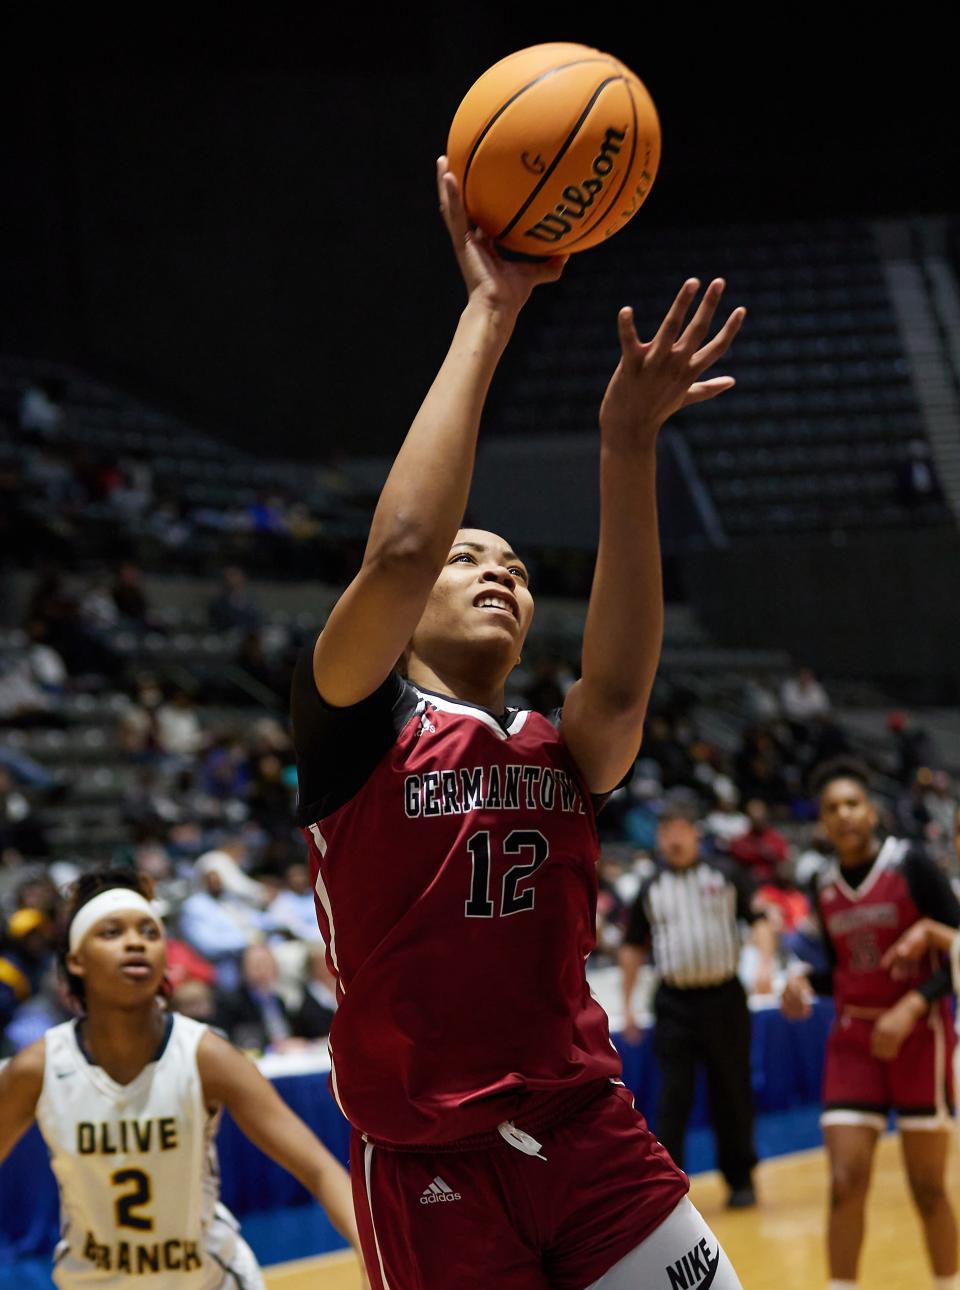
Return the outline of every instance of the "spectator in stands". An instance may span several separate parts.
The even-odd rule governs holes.
[[[71,463],[63,453],[46,442],[31,450],[27,458],[24,474],[24,481],[34,494],[39,496],[53,508],[68,507],[83,502],[83,491],[76,479]]]
[[[294,1027],[283,1000],[276,991],[278,972],[274,955],[266,944],[253,944],[244,949],[242,960],[242,979],[235,989],[222,992],[217,1000],[216,1023],[238,1048],[257,1052],[280,1052],[298,1045],[293,1038]]]
[[[45,968],[36,993],[19,1006],[6,1028],[0,1043],[0,1051],[5,1046],[11,1053],[20,1051],[42,1037],[45,1032],[53,1026],[71,1019],[76,1015],[70,1001],[69,988],[58,971],[55,963],[50,961]]]
[[[704,834],[718,852],[727,853],[733,840],[742,836],[751,828],[751,821],[749,816],[739,809],[739,793],[733,781],[728,776],[718,776],[713,785],[715,800],[714,809],[709,813],[704,821]]]
[[[826,832],[818,819],[806,847],[797,857],[794,868],[794,877],[799,886],[806,890],[812,888],[817,877],[834,857],[834,849]]]
[[[25,389],[21,397],[18,409],[18,423],[21,430],[27,432],[33,432],[46,437],[55,437],[59,432],[63,423],[63,406],[64,387],[62,381],[51,378],[33,382]]]
[[[44,915],[51,926],[58,926],[63,906],[63,901],[60,891],[48,872],[33,868],[16,889],[14,904],[16,908],[39,910]]]
[[[791,726],[798,728],[804,735],[812,722],[829,714],[831,706],[827,692],[809,667],[799,667],[793,676],[787,678],[781,687],[780,698],[784,716]]]
[[[755,798],[746,803],[746,812],[750,826],[748,831],[730,841],[728,849],[730,857],[750,873],[755,883],[759,884],[772,881],[789,856],[789,845],[785,837],[770,824],[769,809],[763,800]]]
[[[779,702],[771,681],[767,678],[748,677],[744,683],[743,709],[751,723],[765,724],[777,721],[781,715]]]
[[[176,688],[170,699],[160,704],[156,712],[156,729],[160,750],[171,757],[183,759],[190,759],[199,753],[204,744],[203,730],[193,698],[185,688]]]
[[[548,716],[563,707],[565,692],[559,676],[560,664],[554,657],[543,655],[536,660],[533,676],[523,695],[525,707]]]
[[[628,910],[619,890],[618,883],[622,867],[608,852],[602,850],[598,866],[598,891],[596,916],[597,930],[597,945],[593,956],[615,961],[623,938],[624,927]]]
[[[687,750],[677,738],[672,724],[664,715],[655,713],[648,718],[639,757],[653,759],[660,767],[662,784],[666,791],[679,787],[688,786],[691,782],[692,765]]]
[[[168,1000],[168,1006],[171,1011],[180,1013],[197,1021],[212,1025],[217,1025],[216,1006],[217,1002],[215,992],[208,982],[189,976],[173,988]]]
[[[333,1018],[337,1008],[336,983],[326,964],[326,948],[320,945],[311,950],[307,962],[308,975],[305,983],[303,999],[293,1022],[294,1033],[304,1039],[314,1041],[326,1038],[329,1033]]]
[[[0,765],[0,852],[12,850],[26,857],[45,857],[49,855],[49,844],[42,820],[35,815],[28,797],[15,786],[8,770]]]
[[[906,454],[897,468],[896,477],[898,498],[902,506],[913,514],[920,510],[924,505],[939,498],[940,490],[936,477],[929,445],[925,439],[914,439],[907,444]]]
[[[771,806],[786,806],[790,801],[790,793],[785,771],[785,761],[783,749],[771,732],[763,727],[750,726],[744,732],[742,745],[736,759],[736,779],[741,792],[746,799],[759,798]]]
[[[122,482],[113,492],[110,499],[111,503],[126,516],[133,517],[142,515],[149,507],[153,497],[153,473],[148,457],[140,452],[124,457],[120,463]]]
[[[145,532],[161,544],[164,552],[180,552],[187,547],[194,535],[194,529],[188,515],[186,506],[180,499],[173,497],[161,497],[150,511],[145,520]]]
[[[266,653],[262,632],[255,630],[246,633],[241,643],[236,660],[238,665],[254,680],[278,698],[287,691],[289,683],[288,673],[281,673],[273,664]]]
[[[930,821],[927,837],[936,856],[945,857],[949,854],[952,860],[956,859],[953,849],[953,837],[958,805],[958,800],[949,774],[942,770],[933,770],[926,774],[921,771],[919,776],[923,789],[923,799]],[[951,864],[951,869],[955,868],[955,864]]]
[[[41,571],[30,598],[26,622],[43,624],[45,642],[61,655],[70,678],[85,675],[113,677],[120,669],[119,659],[109,645],[84,621],[77,601],[59,570],[49,568]]]
[[[262,615],[256,600],[249,589],[245,572],[238,565],[229,565],[223,570],[220,591],[209,601],[208,612],[210,626],[219,631],[241,630],[249,632],[256,631],[261,625]]]
[[[27,627],[29,642],[27,653],[32,676],[43,692],[52,699],[58,698],[64,694],[68,680],[66,667],[61,656],[48,642],[46,625],[41,620],[32,620]]]
[[[199,780],[202,791],[218,800],[243,799],[246,795],[251,781],[251,770],[247,752],[240,738],[232,734],[226,734],[214,740],[204,756],[200,766]]]
[[[149,601],[143,585],[141,572],[138,566],[130,561],[124,561],[119,565],[111,594],[117,609],[126,625],[145,630],[151,626]]]
[[[121,616],[112,592],[112,583],[108,575],[99,572],[92,579],[82,595],[80,603],[80,613],[84,622],[92,629],[99,632],[108,632],[118,627],[121,621]]]
[[[252,780],[247,799],[252,814],[268,833],[284,836],[288,829],[291,808],[296,788],[296,775],[291,763],[292,755],[288,736],[276,721],[268,719],[255,725],[250,742]],[[289,772],[293,777],[293,792],[290,786]]]
[[[52,960],[52,925],[43,912],[32,908],[20,908],[12,915],[0,940],[0,1036],[4,1033],[18,1008],[37,993],[46,968]]]
[[[42,726],[62,726],[63,721],[56,709],[55,700],[44,689],[35,677],[29,654],[25,651],[19,655],[0,659],[0,726],[24,729]]]
[[[932,741],[926,730],[915,724],[907,713],[902,711],[894,711],[888,717],[886,723],[894,744],[895,773],[901,784],[907,786],[914,782],[918,771],[923,767],[932,766],[934,759],[934,751]]]
[[[255,502],[251,503],[247,509],[247,516],[250,527],[254,533],[264,536],[286,537],[288,532],[285,516],[283,500],[277,495],[265,492],[260,494]]]
[[[163,700],[163,694],[155,678],[149,674],[142,674],[136,678],[133,700],[123,711],[118,722],[117,738],[121,750],[133,760],[146,761],[157,759],[161,753],[160,735],[157,714]]]
[[[284,873],[284,886],[275,897],[269,907],[270,916],[276,928],[287,931],[298,940],[314,943],[321,940],[317,919],[314,894],[307,866],[301,862],[288,866]]]
[[[238,983],[240,958],[249,944],[273,924],[261,912],[265,894],[260,884],[246,876],[235,859],[242,849],[242,842],[230,838],[220,850],[206,853],[198,859],[193,870],[194,891],[184,903],[180,913],[180,931],[184,940],[206,959],[216,965],[218,982],[225,988],[232,988]]]
[[[35,760],[20,750],[0,744],[0,767],[8,772],[14,785],[18,787],[23,787],[43,793],[55,793],[63,797],[68,790],[68,780],[62,775],[53,773],[48,767]]]

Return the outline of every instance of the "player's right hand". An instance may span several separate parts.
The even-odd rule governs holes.
[[[811,1015],[814,995],[805,975],[796,974],[788,978],[780,1000],[780,1008],[784,1016],[791,1020],[804,1020]]]
[[[558,279],[569,256],[556,256],[541,260],[503,260],[491,240],[470,225],[456,178],[450,171],[446,156],[441,156],[437,163],[437,182],[440,207],[471,302],[482,303],[511,322],[526,302],[535,286]]]
[[[921,918],[904,932],[886,952],[881,960],[881,967],[889,971],[896,977],[897,971],[921,958],[931,947],[931,919]]]

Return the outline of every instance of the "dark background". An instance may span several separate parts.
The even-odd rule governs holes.
[[[436,213],[433,165],[460,97],[488,64],[517,48],[548,39],[570,39],[608,49],[636,69],[657,102],[665,131],[662,169],[646,207],[612,243],[575,260],[568,272],[589,273],[593,256],[628,265],[632,247],[667,224],[946,210],[954,204],[958,112],[954,77],[939,60],[949,37],[921,6],[881,19],[864,7],[855,26],[843,28],[845,7],[746,10],[592,5],[456,6],[433,3],[394,9],[367,6],[202,20],[176,8],[119,19],[6,19],[7,72],[2,81],[4,225],[0,255],[0,349],[72,360],[251,449],[294,456],[390,450],[399,440],[442,355],[462,294]],[[518,346],[536,335],[536,302],[523,319]],[[710,275],[711,266],[690,264],[677,272]]]

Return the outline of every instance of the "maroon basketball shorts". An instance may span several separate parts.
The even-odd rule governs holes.
[[[686,1195],[689,1182],[648,1129],[625,1088],[610,1086],[561,1122],[537,1130],[535,1138],[505,1123],[484,1147],[462,1150],[396,1151],[378,1147],[354,1132],[351,1147],[351,1175],[363,1254],[373,1290],[582,1290],[600,1278],[669,1217]]]
[[[822,1125],[865,1125],[884,1131],[890,1110],[896,1113],[899,1127],[904,1130],[946,1129],[952,1125],[954,1026],[945,1000],[933,1005],[928,1017],[918,1022],[893,1060],[885,1061],[872,1055],[870,1047],[874,1018],[842,1012],[835,1021],[827,1043]]]

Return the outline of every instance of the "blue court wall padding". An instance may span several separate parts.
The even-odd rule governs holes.
[[[815,1103],[819,1097],[826,1035],[834,1012],[829,1002],[817,1002],[812,1019],[800,1024],[786,1022],[774,1008],[757,1011],[753,1016],[752,1079],[758,1114],[781,1113]],[[56,1189],[43,1140],[35,1126],[25,1136],[0,1169],[0,1274],[17,1261],[50,1255],[58,1235],[58,1206]],[[263,1223],[266,1210],[287,1210],[308,1204],[311,1199],[299,1183],[259,1152],[225,1115],[218,1140],[224,1202],[242,1220],[245,1214],[256,1215],[255,1223]],[[326,1073],[276,1077],[273,1081],[281,1095],[341,1161],[347,1162],[349,1130],[329,1091]],[[659,1079],[649,1033],[637,1046],[617,1042],[623,1057],[624,1081],[635,1095],[637,1106],[655,1124],[655,1108]],[[700,1082],[690,1128],[695,1131],[708,1124],[705,1093]],[[341,1245],[331,1234],[330,1249]]]

